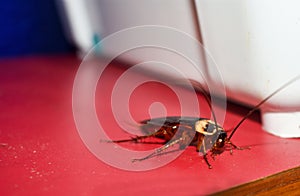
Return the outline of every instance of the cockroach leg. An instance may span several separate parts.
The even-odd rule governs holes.
[[[115,143],[131,142],[133,142],[138,143],[140,140],[145,139],[150,137],[154,137],[155,135],[155,133],[152,134],[143,136],[138,136],[130,137],[130,139],[116,140],[100,140],[100,142]]]
[[[204,154],[203,157],[205,161],[208,166],[209,169],[212,169],[212,167],[207,158],[207,154]]]
[[[215,158],[217,155],[218,154],[212,153],[211,152],[211,156],[214,161],[215,159]]]
[[[240,150],[250,149],[252,148],[248,146],[242,147],[238,146],[234,144],[230,141],[226,142],[230,145],[230,152],[231,156],[233,153],[233,149]]]
[[[141,161],[145,160],[158,155],[162,153],[165,150],[172,146],[173,146],[178,143],[184,140],[183,139],[181,136],[180,138],[173,141],[169,143],[168,143],[161,147],[157,149],[152,153],[142,158],[134,159],[132,159],[132,162]]]
[[[209,169],[212,169],[212,167],[207,158],[206,148],[205,145],[205,141],[201,142],[200,141],[200,137],[198,137],[197,147],[196,148],[197,152],[200,152],[201,146],[203,147],[203,157],[205,161],[208,166]]]

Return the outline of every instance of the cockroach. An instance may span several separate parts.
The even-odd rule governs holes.
[[[227,131],[221,126],[217,124],[217,120],[212,108],[209,97],[200,83],[190,79],[190,81],[195,90],[202,92],[209,105],[212,114],[213,120],[205,118],[193,117],[169,116],[169,117],[156,118],[140,121],[140,130],[147,135],[135,136],[129,139],[119,140],[113,140],[108,142],[118,143],[134,141],[135,142],[140,142],[147,138],[153,137],[161,139],[166,143],[159,148],[158,148],[152,153],[142,158],[137,158],[132,160],[133,162],[138,161],[142,161],[161,154],[167,149],[176,144],[178,144],[180,149],[183,149],[190,145],[196,147],[197,152],[201,152],[206,163],[211,170],[212,167],[207,158],[208,153],[210,152],[213,158],[228,149],[230,150],[231,154],[233,149],[241,150],[249,147],[240,148],[231,142],[232,137],[243,122],[255,111],[259,109],[262,104],[263,104],[280,91],[282,90],[292,83],[300,78],[300,75],[283,85],[260,102],[249,111],[237,124],[232,130],[230,135],[228,137]]]

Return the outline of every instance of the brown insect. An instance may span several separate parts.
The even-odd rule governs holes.
[[[255,111],[259,109],[259,107],[276,94],[292,83],[300,78],[300,75],[285,84],[264,99],[259,103],[244,116],[233,129],[228,137],[226,129],[216,123],[217,121],[211,105],[209,96],[205,92],[203,87],[197,81],[190,80],[195,89],[202,92],[211,109],[213,120],[205,119],[207,118],[191,117],[186,117],[174,116],[150,119],[141,121],[140,126],[141,131],[147,135],[136,136],[129,139],[119,140],[113,140],[108,142],[118,143],[131,141],[140,142],[147,138],[153,137],[162,139],[165,143],[163,146],[157,149],[152,153],[142,158],[137,158],[132,160],[133,162],[145,160],[163,153],[167,149],[176,144],[178,144],[180,149],[183,149],[190,145],[195,146],[197,151],[202,153],[205,161],[209,168],[213,168],[212,167],[207,158],[208,153],[210,152],[213,158],[217,155],[222,153],[226,150],[230,150],[231,154],[233,149],[245,149],[232,144],[231,139],[236,131],[245,120]]]

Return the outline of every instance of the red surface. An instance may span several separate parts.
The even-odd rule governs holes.
[[[80,61],[72,56],[59,56],[55,57],[35,57],[12,60],[0,60],[0,142],[8,145],[0,147],[0,195],[27,195],[31,194],[40,195],[122,195],[126,194],[137,195],[164,195],[201,195],[219,191],[300,165],[300,139],[281,139],[263,132],[257,119],[258,114],[244,123],[233,139],[234,143],[241,146],[247,145],[252,146],[251,150],[235,151],[231,156],[229,152],[225,152],[212,161],[213,169],[209,170],[202,157],[197,154],[194,147],[189,147],[176,160],[161,168],[144,172],[136,172],[124,171],[110,166],[97,159],[85,146],[77,132],[72,114],[72,85]],[[241,107],[228,105],[224,127],[231,127],[236,124],[241,117],[247,110]],[[140,103],[131,104],[133,108],[134,118],[144,118],[141,105],[148,100],[143,96]],[[107,114],[108,129],[117,127],[110,118],[109,112],[106,107],[99,104],[97,109],[99,117],[102,118],[101,114]],[[116,78],[123,70],[119,67],[113,67],[106,73],[106,77]],[[112,136],[122,138],[128,136],[120,130]],[[169,114],[176,114],[177,106],[172,107],[167,109]],[[131,148],[140,148],[142,144],[129,144]],[[157,86],[157,90],[161,89],[165,94],[165,88]],[[108,90],[112,84],[107,83]],[[204,113],[208,113],[206,106]],[[149,145],[154,148],[158,145]],[[199,96],[200,102],[204,100]]]

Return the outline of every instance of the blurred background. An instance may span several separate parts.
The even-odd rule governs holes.
[[[74,52],[74,48],[66,38],[62,28],[62,23],[59,17],[59,12],[56,5],[56,2],[52,0],[38,1],[40,0],[12,0],[10,1],[0,1],[0,25],[1,29],[0,34],[0,58],[5,58],[12,57],[33,55],[50,54],[65,53]]]
[[[226,97],[237,102],[254,106],[260,101],[280,86],[300,74],[299,58],[300,42],[300,17],[298,8],[300,4],[298,1],[281,1],[275,2],[268,0],[262,2],[247,0],[242,1],[236,0],[223,1],[219,0],[191,0],[187,1],[177,0],[153,0],[149,1],[133,0],[78,0],[74,1],[70,0],[43,1],[33,0],[14,0],[10,1],[0,1],[1,26],[0,37],[0,58],[15,57],[32,55],[76,53],[81,58],[103,38],[125,29],[146,25],[167,26],[191,37],[205,46],[205,50],[191,47],[182,47],[187,44],[187,39],[176,39],[172,44],[182,50],[184,54],[193,53],[198,61],[197,65],[204,75],[216,90],[226,88]],[[268,130],[280,129],[276,123],[281,119],[288,120],[295,123],[290,127],[280,127],[286,129],[293,130],[291,134],[278,134],[272,131],[272,133],[285,137],[299,137],[299,84],[294,84],[289,89],[264,104],[262,116],[264,128]],[[187,68],[187,63],[182,63],[180,54],[171,58],[166,55],[159,55],[165,60],[178,69],[185,67],[187,77],[203,82],[199,75]],[[133,55],[125,53],[122,59],[131,63],[143,62],[150,53],[142,50],[138,50]],[[172,36],[163,37],[162,32],[155,35],[140,35],[141,40],[146,40],[158,39],[158,43],[163,43]],[[106,50],[103,45],[99,45],[100,54],[109,56],[117,51]],[[117,50],[126,44],[129,39],[124,39],[115,44]],[[156,73],[170,73],[161,69],[156,69]],[[284,112],[286,116],[279,115],[278,111]],[[151,52],[155,58],[159,56]],[[210,63],[208,57],[213,57]],[[137,40],[135,35],[132,40]],[[218,77],[219,73],[223,77]],[[217,92],[212,94],[221,94]]]

